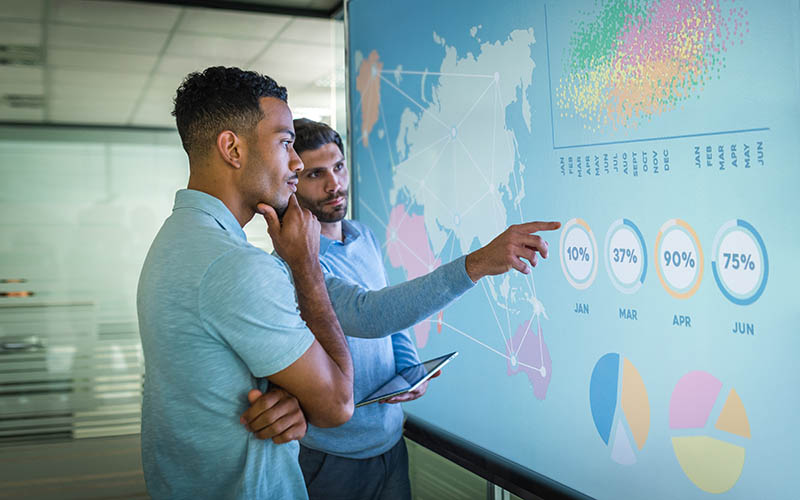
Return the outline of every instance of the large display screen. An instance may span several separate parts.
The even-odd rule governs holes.
[[[551,254],[528,276],[516,272],[482,281],[457,302],[412,329],[422,359],[457,349],[462,355],[405,411],[512,461],[596,498],[788,498],[798,495],[800,343],[798,291],[800,284],[800,231],[794,227],[800,182],[800,1],[682,0],[503,1],[499,2],[350,0],[347,4],[350,139],[356,216],[372,228],[385,249],[385,264],[393,283],[413,278],[488,243],[508,225],[530,220],[560,220],[563,228],[546,236]]]

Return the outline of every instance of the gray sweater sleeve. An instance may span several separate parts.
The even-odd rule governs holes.
[[[412,326],[440,310],[469,290],[475,285],[466,272],[465,261],[467,257],[463,256],[440,267],[428,274],[403,283],[372,291],[342,280],[328,273],[325,278],[329,296],[344,333],[348,336],[364,338],[381,338]]]

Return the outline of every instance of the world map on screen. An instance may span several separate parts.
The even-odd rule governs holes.
[[[794,158],[800,122],[797,3],[732,0],[602,0],[571,2],[515,1],[466,9],[456,0],[399,7],[387,2],[352,0],[349,4],[350,139],[357,214],[379,236],[391,282],[413,279],[488,243],[510,225],[533,220],[560,220],[562,229],[546,235],[551,255],[528,274],[514,272],[483,279],[461,299],[411,329],[421,357],[428,359],[454,349],[463,353],[431,387],[432,393],[405,407],[407,411],[522,465],[595,497],[702,498],[710,494],[736,498],[788,492],[794,482],[782,466],[800,443],[800,438],[782,439],[780,429],[792,426],[786,417],[766,416],[782,405],[800,409],[797,392],[763,391],[774,380],[755,366],[771,366],[788,374],[793,363],[786,349],[800,345],[788,332],[800,319],[781,291],[791,289],[795,280],[782,264],[800,238],[779,220],[796,208],[784,186],[800,181]]]

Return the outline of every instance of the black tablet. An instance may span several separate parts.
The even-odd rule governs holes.
[[[454,352],[429,360],[402,370],[380,388],[355,405],[358,407],[375,402],[381,401],[403,393],[415,390],[451,360],[458,355],[458,352]]]

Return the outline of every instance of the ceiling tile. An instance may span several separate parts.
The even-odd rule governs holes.
[[[343,64],[343,23],[268,14],[234,12],[190,7],[176,7],[124,1],[94,0],[0,0],[0,43],[38,46],[43,38],[47,38],[46,57],[47,69],[30,66],[0,66],[0,94],[46,95],[47,110],[18,108],[0,105],[0,120],[104,124],[175,127],[171,111],[176,90],[186,75],[215,65],[236,66],[270,75],[289,89],[289,102],[292,107],[326,111],[331,105],[330,89],[315,87],[314,82],[331,74],[333,66]],[[325,2],[336,4],[338,0],[275,0],[272,4],[305,8],[331,8]],[[42,29],[40,22],[46,11],[48,22]],[[338,53],[330,49],[332,39],[339,46]]]
[[[173,100],[175,95],[175,91],[167,91],[150,88],[143,97],[139,106],[148,107],[157,107],[161,109],[163,113],[170,114],[173,109]]]
[[[303,18],[296,18],[281,35],[281,40],[288,40],[326,45],[330,45],[335,38],[337,31],[343,31],[343,23],[339,21],[319,19]]]
[[[291,108],[313,107],[318,108],[329,108],[333,106],[330,89],[302,88],[295,91],[289,88],[289,104]]]
[[[23,19],[28,19],[37,21],[41,20],[44,9],[43,8],[44,0],[3,0],[0,4],[0,18]]]
[[[157,68],[156,72],[159,77],[166,77],[172,75],[178,78],[178,84],[187,75],[192,72],[201,71],[212,66],[234,66],[241,67],[247,62],[243,59],[238,59],[235,55],[228,57],[185,57],[163,56]]]
[[[116,89],[124,91],[137,91],[142,88],[147,80],[148,75],[144,74],[135,74],[79,70],[63,69],[53,69],[50,74],[51,82],[51,88],[62,87],[102,87],[112,90]]]
[[[53,100],[48,103],[49,116],[52,121],[76,123],[102,123],[106,124],[125,123],[135,103],[110,100],[105,100],[90,98],[83,101],[75,100]]]
[[[66,101],[73,100],[77,101],[95,99],[102,100],[124,102],[133,102],[137,101],[142,91],[137,88],[110,88],[98,82],[94,82],[81,86],[53,86],[50,91],[49,96],[50,100],[61,100]]]
[[[312,84],[307,74],[302,73],[303,65],[301,61],[294,61],[263,62],[260,61],[255,63],[247,68],[273,78],[279,85],[287,87],[304,87]]]
[[[175,128],[175,122],[173,117],[161,107],[155,106],[142,106],[138,108],[130,122],[131,125],[138,126],[163,127],[168,127]]]
[[[263,48],[267,42],[259,40],[247,40],[184,34],[176,34],[172,39],[165,53],[170,56],[215,57],[227,57],[233,55],[237,58],[248,60],[257,55]]]
[[[149,91],[152,92],[165,94],[168,93],[174,96],[175,92],[182,82],[185,76],[186,75],[166,75],[156,74],[151,77],[149,87]]]
[[[157,60],[157,56],[153,55],[133,54],[66,49],[56,49],[50,48],[48,52],[48,65],[53,68],[77,68],[124,72],[129,73],[150,73]]]
[[[80,27],[54,24],[49,24],[48,29],[48,48],[73,48],[118,51],[129,53],[158,54],[167,39],[167,33],[115,28]]]
[[[292,68],[301,75],[314,74],[332,70],[334,66],[334,53],[330,46],[309,45],[297,42],[288,42],[278,41],[273,43],[257,62],[262,65],[275,65],[283,67]]]
[[[63,22],[86,24],[94,26],[123,26],[129,28],[140,28],[151,30],[167,31],[171,29],[178,17],[181,11],[180,7],[160,6],[146,3],[79,0],[61,0],[52,4],[51,20]]]
[[[174,117],[170,114],[173,108],[172,95],[168,96],[149,92],[135,110],[131,122],[137,125],[160,126],[166,126],[175,127]]]
[[[225,36],[233,38],[249,38],[267,40],[272,38],[290,21],[292,17],[263,14],[230,12],[221,10],[199,9],[187,9],[177,28],[177,32],[197,34],[208,36]]]
[[[39,46],[41,45],[41,24],[33,21],[24,21],[14,22],[0,21],[0,44]]]

